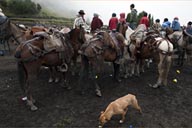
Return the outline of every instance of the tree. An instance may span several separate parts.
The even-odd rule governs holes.
[[[41,10],[41,6],[38,4],[36,4],[30,0],[9,0],[7,1],[8,7],[8,8],[13,14],[22,15],[28,14],[29,16],[29,14],[32,15],[38,14]]]

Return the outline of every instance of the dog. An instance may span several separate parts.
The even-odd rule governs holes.
[[[118,122],[120,123],[123,123],[125,119],[125,116],[127,112],[128,108],[128,106],[131,106],[136,109],[141,113],[142,113],[141,107],[138,104],[138,102],[135,95],[129,94],[127,95],[126,95],[117,99],[109,104],[105,111],[101,111],[101,114],[99,118],[99,128],[102,128],[104,124],[108,122],[114,114],[115,115],[122,115],[122,119]]]

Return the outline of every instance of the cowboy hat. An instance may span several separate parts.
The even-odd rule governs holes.
[[[77,13],[84,15],[85,14],[84,10],[81,10]]]

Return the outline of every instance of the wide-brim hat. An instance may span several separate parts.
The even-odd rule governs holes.
[[[84,10],[81,10],[77,13],[84,15],[85,14]]]

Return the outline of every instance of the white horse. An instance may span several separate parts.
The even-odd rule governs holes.
[[[191,42],[190,40],[192,37],[185,32],[183,31],[176,31],[173,33],[168,35],[168,39],[173,43],[175,51],[177,51],[178,55],[178,58],[177,65],[182,66],[184,61],[186,51],[188,54],[191,50],[192,52],[192,49],[190,45],[192,45],[192,43],[189,42]]]
[[[167,79],[168,75],[172,60],[173,46],[173,45],[170,41],[166,39],[161,37],[155,33],[150,33],[152,34],[147,35],[145,39],[143,44],[142,45],[141,43],[142,47],[140,50],[140,56],[139,58],[144,60],[144,59],[148,58],[152,58],[151,57],[158,62],[158,74],[159,74],[157,82],[153,85],[150,84],[151,87],[156,88],[160,86],[161,85],[167,85]]]
[[[127,60],[127,63],[123,62],[125,63],[125,69],[126,73],[125,77],[127,77],[127,75],[131,76],[135,74],[135,70],[137,71],[137,75],[139,75],[139,64],[135,61],[137,61],[136,55],[137,49],[137,47],[140,47],[140,43],[145,39],[146,27],[144,24],[140,24],[135,30],[136,31],[132,30],[129,26],[126,32],[126,38],[128,42],[127,49],[123,50],[127,53],[124,53],[129,55],[125,55],[128,57],[124,59]]]

